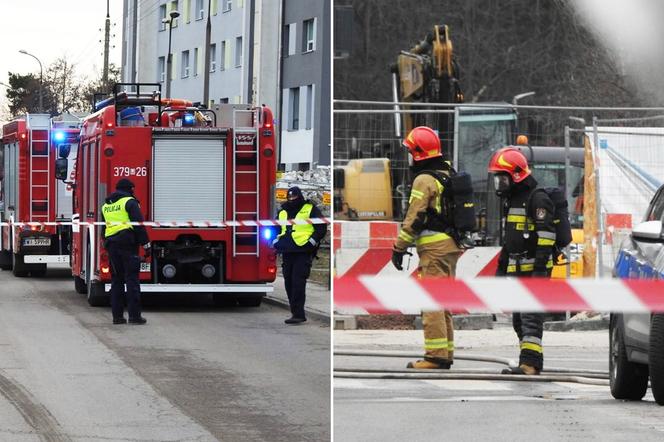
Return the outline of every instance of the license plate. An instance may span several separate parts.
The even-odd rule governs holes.
[[[24,238],[23,241],[23,245],[26,246],[50,246],[51,244],[51,239],[49,238]]]
[[[146,262],[141,262],[140,267],[140,272],[150,272],[151,268],[151,267],[150,263]]]

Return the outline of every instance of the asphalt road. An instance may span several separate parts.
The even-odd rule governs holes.
[[[174,297],[145,300],[144,316],[149,320],[146,326],[112,325],[109,308],[90,308],[82,295],[75,294],[68,270],[58,269],[39,279],[14,278],[10,272],[0,272],[0,440],[99,441],[240,441],[318,441],[330,439],[330,330],[327,324],[313,321],[301,326],[287,326],[282,322],[287,316],[285,310],[265,304],[258,308],[216,309],[207,298]]]
[[[398,441],[415,440],[494,441],[572,441],[581,440],[626,441],[664,441],[664,408],[655,404],[650,391],[642,402],[625,402],[612,399],[608,386],[587,385],[565,382],[518,382],[483,380],[381,380],[334,378],[334,439],[341,441]],[[546,347],[547,336],[545,332],[545,365],[556,367],[608,370],[608,339],[603,332],[568,332],[569,340],[585,340],[578,346],[557,345]],[[393,358],[368,358],[336,356],[334,360],[335,367],[385,369],[402,369],[409,359]],[[340,339],[335,332],[335,350],[414,350],[402,342],[389,347],[390,336],[364,336],[365,341],[383,339],[382,346],[352,345],[351,340]],[[488,339],[458,352],[512,358],[517,357],[516,346],[494,345]],[[497,374],[503,365],[457,360],[451,371],[469,369],[494,369]],[[487,335],[496,332],[487,330],[476,333]]]

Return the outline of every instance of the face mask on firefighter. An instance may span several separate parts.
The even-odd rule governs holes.
[[[494,183],[494,187],[495,191],[498,196],[505,196],[509,191],[512,185],[512,180],[509,174],[502,173],[498,173],[493,175]]]

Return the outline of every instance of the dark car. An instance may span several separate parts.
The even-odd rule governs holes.
[[[658,405],[664,405],[664,313],[642,314],[614,313],[610,319],[610,355],[609,368],[611,393],[615,399],[641,400],[647,391],[649,377],[653,395]],[[614,275],[620,278],[664,279],[664,233],[661,228],[664,214],[664,185],[655,194],[647,210],[645,220],[634,228],[631,235],[621,245],[614,267]]]

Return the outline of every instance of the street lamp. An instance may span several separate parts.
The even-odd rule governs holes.
[[[181,14],[175,10],[170,12],[170,19],[166,18],[162,19],[162,23],[168,23],[169,27],[168,52],[167,58],[166,77],[166,97],[170,99],[171,81],[172,60],[171,47],[172,25],[174,19],[176,19]]]
[[[43,93],[42,89],[43,81],[43,69],[41,61],[34,55],[22,49],[18,51],[20,52],[19,53],[30,56],[37,60],[39,64],[40,68],[40,78],[39,99],[39,111],[43,113]]]

